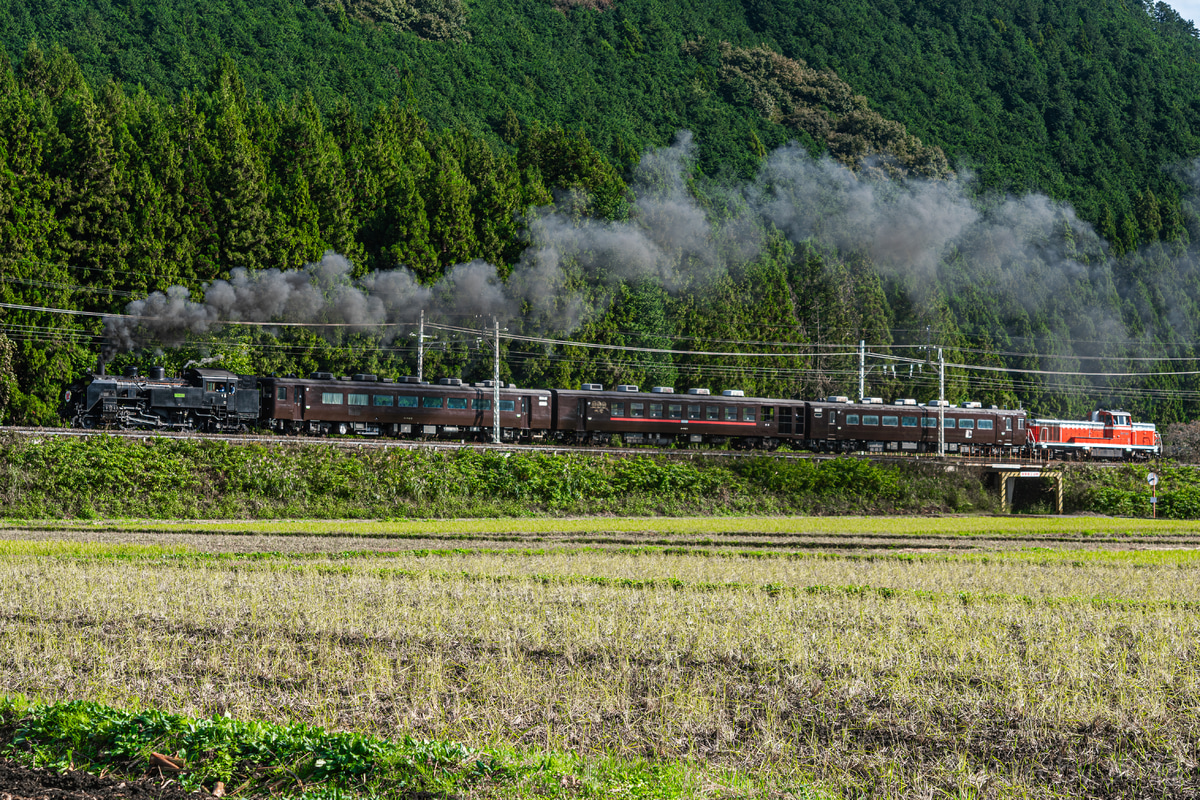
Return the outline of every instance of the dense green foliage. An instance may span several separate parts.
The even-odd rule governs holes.
[[[683,0],[621,0],[600,10],[541,0],[474,0],[462,16],[450,1],[322,0],[302,3],[224,2],[198,7],[178,0],[156,3],[15,0],[0,10],[0,46],[19,57],[31,41],[68,48],[95,86],[109,78],[173,99],[196,89],[226,55],[234,59],[254,93],[279,101],[310,90],[328,112],[345,97],[363,113],[396,97],[413,97],[435,128],[462,126],[503,136],[510,110],[518,120],[580,127],[610,156],[627,165],[648,145],[665,145],[680,127],[701,132],[706,168],[752,171],[754,141],[771,149],[793,135],[782,121],[756,119],[753,86],[721,80],[720,41],[744,48],[764,44],[783,56],[835,72],[886,117],[903,123],[919,138],[974,166],[984,184],[1023,191],[1038,189],[1070,201],[1095,221],[1109,208],[1115,221],[1134,210],[1135,193],[1151,188],[1160,197],[1178,195],[1162,168],[1197,154],[1200,86],[1196,30],[1164,4],[1137,0],[1031,0],[1009,3],[897,0],[830,3],[813,0]],[[423,13],[450,21],[437,32],[409,21]],[[686,42],[707,42],[700,51],[684,52]]]
[[[472,450],[446,451],[283,445],[264,446],[158,439],[141,442],[112,437],[10,441],[0,445],[0,515],[11,517],[120,517],[185,518],[268,517],[454,517],[547,514],[844,513],[991,509],[998,503],[971,477],[947,474],[917,464],[894,467],[847,459],[795,463],[773,459],[688,460],[647,457],[628,458],[580,455],[514,454]]]
[[[1155,513],[1151,504],[1152,493],[1146,479],[1149,469],[1144,466],[1129,465],[1121,468],[1076,468],[1067,473],[1064,502],[1073,510],[1083,510],[1117,516],[1148,517]],[[1166,519],[1200,519],[1200,469],[1194,466],[1161,463],[1152,468],[1159,477],[1159,483],[1156,489],[1158,500],[1157,516]]]

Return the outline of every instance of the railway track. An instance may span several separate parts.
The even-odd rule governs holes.
[[[390,448],[441,450],[473,449],[523,453],[616,455],[626,456],[649,455],[683,459],[768,457],[789,460],[811,460],[820,461],[842,456],[826,453],[698,448],[616,447],[596,447],[556,444],[496,444],[487,442],[411,440],[357,436],[333,436],[323,437],[244,433],[234,434],[219,434],[182,431],[160,431],[0,426],[0,434],[28,437],[78,437],[111,436],[132,439],[165,439],[219,441],[241,444],[282,445],[296,444],[337,447],[343,449]],[[956,455],[903,454],[854,453],[849,456],[881,463],[910,463],[915,460],[955,466],[992,467],[999,459]],[[1004,466],[1024,468],[1049,468],[1062,466],[1065,462],[1004,458]]]

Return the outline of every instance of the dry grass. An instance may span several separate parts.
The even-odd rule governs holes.
[[[1200,663],[1198,659],[1200,562],[1191,551],[1104,552],[1018,551],[970,555],[834,557],[805,554],[766,557],[571,548],[536,550],[376,554],[345,558],[320,555],[216,556],[155,548],[43,541],[0,547],[0,678],[6,691],[38,694],[48,699],[90,698],[121,706],[147,704],[198,715],[218,712],[395,734],[407,730],[479,744],[499,743],[691,759],[767,777],[780,786],[811,774],[844,793],[902,797],[1194,797],[1200,790]]]

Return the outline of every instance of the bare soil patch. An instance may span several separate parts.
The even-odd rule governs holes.
[[[7,760],[0,760],[0,800],[106,800],[110,799],[171,800],[196,797],[193,793],[186,792],[175,782],[167,782],[156,776],[148,776],[132,781],[109,777],[100,777],[81,771],[69,771],[61,774],[50,770],[29,768]]]

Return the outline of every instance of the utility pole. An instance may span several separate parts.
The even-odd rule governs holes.
[[[493,390],[493,439],[496,444],[501,443],[500,404],[500,342],[498,318],[494,317],[494,367]]]
[[[945,453],[944,420],[945,407],[946,403],[945,396],[945,362],[943,352],[939,347],[939,413],[938,428],[939,432],[938,447],[938,451],[939,457],[944,457]]]
[[[418,339],[418,383],[423,382],[423,355],[424,349],[423,345],[425,337],[424,334],[424,310],[422,309],[420,313],[420,321]]]
[[[859,354],[859,390],[858,397],[860,403],[865,399],[865,340],[860,339]]]

